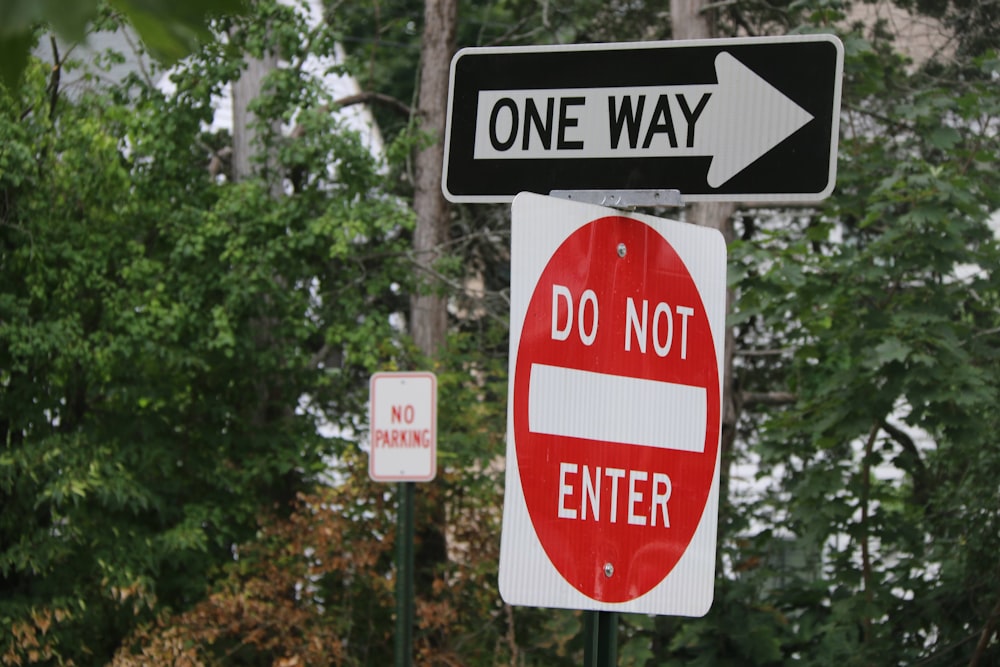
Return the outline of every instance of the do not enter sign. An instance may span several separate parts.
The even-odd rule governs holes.
[[[500,569],[501,594],[512,604],[686,615],[703,615],[711,604],[714,575],[721,398],[720,374],[725,310],[725,244],[719,232],[680,223],[522,193],[513,203],[511,352],[506,493]]]

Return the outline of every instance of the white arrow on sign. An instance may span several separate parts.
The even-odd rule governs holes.
[[[713,158],[706,178],[710,187],[719,187],[812,120],[813,116],[727,52],[720,52],[715,58],[717,84],[704,84],[552,89],[484,90],[479,92],[474,152],[474,159],[540,159],[666,157],[709,156]]]

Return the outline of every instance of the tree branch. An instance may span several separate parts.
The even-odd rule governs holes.
[[[53,64],[51,72],[49,87],[49,119],[53,120],[55,117],[59,93],[59,87],[61,75],[61,68],[62,64],[60,60],[58,45],[55,36],[51,34],[50,39],[51,46],[53,53]]]
[[[410,117],[412,113],[412,108],[400,100],[391,96],[385,94],[374,92],[362,92],[357,94],[348,96],[335,100],[334,104],[342,108],[358,104],[373,103],[378,103],[396,111],[397,113],[406,118]]]
[[[912,469],[907,470],[913,479],[913,495],[915,500],[926,507],[929,502],[929,490],[931,486],[928,482],[928,476],[926,466],[914,441],[906,432],[883,419],[880,424],[881,429],[894,441],[901,446],[908,460],[912,461]]]
[[[869,510],[871,487],[871,461],[875,441],[880,430],[880,421],[872,426],[864,448],[864,457],[862,466],[861,509],[861,540],[862,580],[865,599],[868,604],[862,619],[863,635],[863,643],[867,646],[871,641],[872,619],[870,613],[871,605],[874,598],[872,579],[872,570],[869,535]]]
[[[797,396],[789,392],[741,392],[742,405],[745,407],[764,406],[778,406],[794,404],[797,400]]]
[[[993,635],[996,631],[997,627],[997,623],[1000,618],[1000,596],[998,599],[985,623],[977,644],[969,663],[969,667],[979,667],[979,666]]]
[[[776,349],[743,349],[734,351],[735,356],[744,357],[753,357],[780,356],[791,352],[787,349],[778,348]]]

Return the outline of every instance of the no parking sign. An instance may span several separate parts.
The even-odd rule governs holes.
[[[725,319],[726,251],[723,237],[715,230],[522,192],[513,201],[511,339],[506,490],[500,564],[500,591],[510,604],[695,616],[707,612],[713,595],[721,417],[721,375]]]

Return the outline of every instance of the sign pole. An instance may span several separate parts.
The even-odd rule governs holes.
[[[614,667],[617,663],[617,645],[618,613],[610,611],[585,611],[585,632],[584,667]]]
[[[412,663],[412,635],[414,612],[414,499],[414,482],[398,482],[397,551],[395,660],[395,667],[410,667]]]
[[[369,410],[370,437],[369,476],[375,482],[397,482],[396,571],[396,610],[394,645],[394,667],[411,667],[413,659],[414,595],[414,546],[415,482],[429,482],[436,476],[437,386],[435,374],[429,372],[412,371],[408,372],[379,372],[371,377]]]

